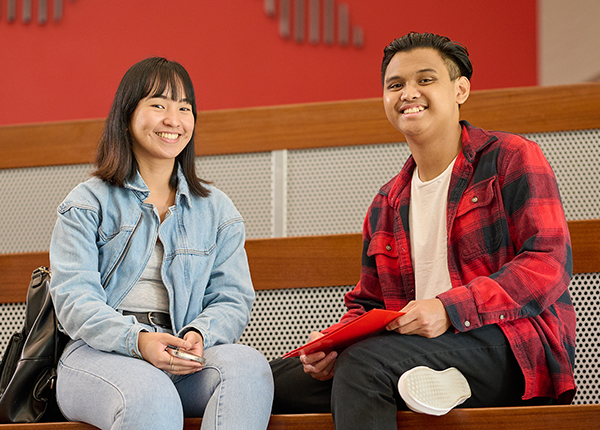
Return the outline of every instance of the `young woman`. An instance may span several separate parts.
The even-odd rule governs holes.
[[[197,115],[194,91],[188,72],[179,64],[162,58],[148,58],[131,67],[120,82],[98,149],[93,178],[77,186],[60,205],[51,244],[52,296],[60,323],[71,339],[60,359],[56,392],[59,406],[67,419],[90,423],[102,429],[182,429],[184,416],[203,416],[202,429],[266,429],[269,420],[273,388],[270,368],[264,357],[254,349],[236,343],[248,321],[254,296],[244,245],[245,235],[243,220],[231,201],[221,192],[198,178],[195,173],[194,128]]]

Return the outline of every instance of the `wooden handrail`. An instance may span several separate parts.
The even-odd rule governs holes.
[[[387,143],[404,141],[404,137],[391,126],[385,116],[380,98],[358,100],[199,112],[196,128],[196,154],[204,155],[260,152],[284,149],[298,149]],[[461,109],[462,118],[481,128],[522,133],[561,131],[600,128],[600,82],[559,86],[474,91]],[[7,126],[0,126],[0,169],[56,165],[90,163],[103,127],[103,119]]]
[[[362,245],[362,238],[360,234],[331,235],[258,239],[250,239],[245,243],[255,290],[353,285],[359,280]],[[25,301],[26,288],[32,271],[41,265],[49,265],[48,252],[27,253],[0,254],[0,303],[19,303]],[[600,272],[600,219],[572,221],[568,223],[572,241],[574,264],[574,273],[591,273]]]

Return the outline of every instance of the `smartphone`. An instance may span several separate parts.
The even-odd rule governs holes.
[[[171,353],[173,356],[184,359],[198,362],[204,365],[206,361],[205,358],[198,356],[188,352],[182,350],[178,347],[173,345],[168,345],[167,348]]]

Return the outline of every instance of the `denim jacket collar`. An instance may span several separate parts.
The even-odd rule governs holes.
[[[150,195],[150,191],[138,169],[132,179],[127,179],[124,183],[124,188],[132,190],[141,201],[145,201]],[[177,171],[178,184],[177,187],[176,204],[180,204],[184,201],[189,204],[190,192],[188,184],[183,172],[180,164],[178,164]]]

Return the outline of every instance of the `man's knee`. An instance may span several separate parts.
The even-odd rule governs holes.
[[[327,413],[331,412],[330,406],[331,390],[331,380],[327,381],[319,381],[304,372],[302,364],[298,358],[289,358],[287,359],[276,359],[270,363],[273,374],[275,387],[274,392],[273,413],[278,414],[311,413]]]

